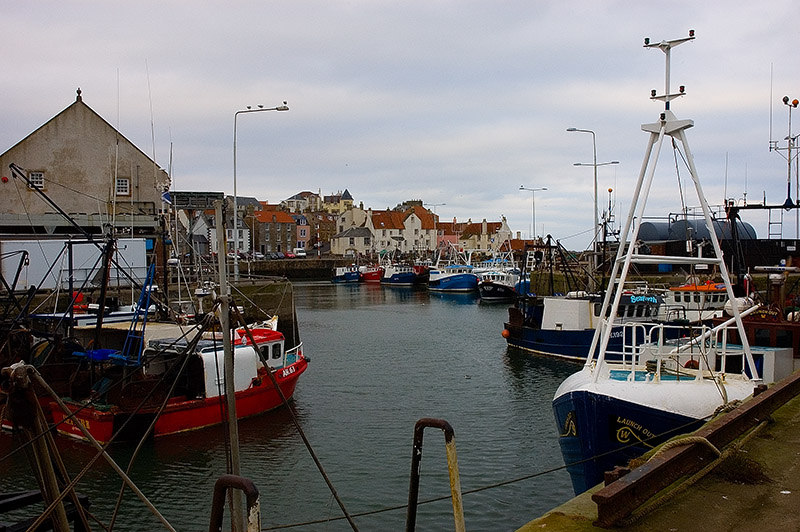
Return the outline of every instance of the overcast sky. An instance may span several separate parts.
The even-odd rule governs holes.
[[[364,206],[380,210],[414,198],[435,205],[441,219],[499,220],[503,214],[514,232],[531,233],[533,195],[518,188],[548,188],[535,194],[536,230],[551,234],[573,250],[587,246],[592,225],[593,183],[591,167],[574,167],[575,162],[592,163],[592,135],[565,131],[569,127],[595,130],[598,162],[619,161],[619,165],[598,168],[601,209],[613,187],[616,215],[624,220],[648,139],[639,126],[656,120],[664,105],[649,99],[651,89],[664,90],[664,53],[643,47],[644,36],[656,41],[683,38],[694,28],[697,39],[672,51],[672,84],[686,86],[686,96],[672,104],[676,116],[696,121],[687,134],[709,202],[720,204],[724,197],[781,203],[786,199],[787,165],[780,153],[769,151],[771,116],[773,137],[785,148],[789,113],[781,97],[800,98],[800,29],[796,2],[669,1],[445,1],[67,2],[2,0],[4,80],[0,105],[0,152],[6,150],[73,102],[79,86],[85,102],[167,170],[171,161],[175,189],[233,192],[233,114],[249,105],[273,107],[287,101],[291,111],[239,114],[237,133],[237,193],[275,203],[305,189],[328,195],[346,189]],[[682,208],[676,183],[688,184],[688,172],[665,145],[648,214],[662,216]],[[746,218],[766,237],[766,216],[748,214]],[[784,236],[795,237],[796,217],[787,214]],[[691,190],[685,196],[687,206],[698,205]]]

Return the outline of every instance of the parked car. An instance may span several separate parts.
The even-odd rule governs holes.
[[[252,255],[253,259],[256,260],[263,260],[266,258],[264,254],[260,252],[256,251],[254,251]]]
[[[303,258],[307,256],[306,251],[304,248],[295,248],[293,252],[297,258]]]
[[[277,258],[281,259],[285,258],[285,257],[284,253],[280,252],[276,252]]]
[[[294,254],[290,252],[287,252],[284,254],[285,258],[295,258],[295,256]]]

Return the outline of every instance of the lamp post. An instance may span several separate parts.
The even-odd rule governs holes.
[[[447,203],[425,203],[422,205],[433,207],[433,211],[435,239],[435,250],[438,250],[438,242],[439,244],[438,233],[437,223],[436,208],[438,206],[445,206]]]
[[[526,190],[532,192],[532,217],[531,232],[530,234],[531,240],[535,240],[535,224],[535,192],[540,191],[545,191],[548,189],[545,187],[531,188],[527,188],[520,184],[519,190]]]
[[[237,162],[236,154],[238,117],[240,114],[267,111],[288,111],[289,109],[285,100],[282,105],[271,108],[264,108],[261,104],[254,109],[250,106],[243,110],[235,111],[234,116],[233,156],[233,218],[234,222],[233,226],[234,240],[234,277],[235,281],[239,281],[239,270],[238,253],[239,243],[238,230],[239,226],[238,219],[237,178],[236,179]]]
[[[571,127],[566,130],[568,132],[582,132],[592,134],[593,154],[593,163],[574,163],[575,166],[593,166],[593,186],[594,208],[593,223],[594,223],[592,244],[593,252],[593,271],[596,271],[598,267],[597,245],[599,225],[598,216],[598,189],[597,170],[598,166],[613,165],[619,164],[619,161],[614,161],[597,163],[596,144],[596,136],[594,131],[590,130]]]

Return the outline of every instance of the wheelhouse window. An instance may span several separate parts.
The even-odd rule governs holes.
[[[44,172],[29,172],[28,178],[30,182],[30,187],[33,188],[44,189]]]
[[[282,355],[281,348],[281,343],[277,343],[272,345],[272,359],[280,359]]]

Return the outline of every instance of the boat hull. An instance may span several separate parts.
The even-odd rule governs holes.
[[[476,275],[471,273],[458,274],[435,277],[432,273],[428,283],[428,287],[430,291],[449,292],[472,292],[478,289],[478,279]]]
[[[603,481],[604,473],[626,463],[676,435],[689,433],[700,427],[723,402],[716,384],[710,380],[697,382],[692,379],[651,382],[643,381],[644,371],[637,372],[637,381],[628,382],[623,373],[614,378],[601,378],[596,382],[591,381],[591,369],[584,369],[565,380],[559,388],[553,401],[553,410],[559,434],[559,443],[576,496]],[[744,379],[733,378],[724,384],[730,401],[744,399],[752,393],[752,384]]]
[[[488,281],[483,281],[478,284],[479,293],[481,300],[496,302],[501,302],[513,300],[517,295],[516,290],[511,286],[500,283]]]
[[[550,356],[580,362],[586,361],[595,331],[594,329],[566,330],[543,329],[528,326],[505,323],[505,328],[503,334],[509,346],[536,354]],[[612,330],[609,338],[606,356],[606,360],[613,361],[621,360],[624,334],[622,326],[615,326]],[[636,330],[636,342],[642,343],[645,338],[645,327],[653,324],[647,324]],[[673,340],[682,334],[682,329],[667,330],[665,337]]]
[[[134,408],[130,409],[115,407],[104,409],[100,407],[88,407],[76,402],[65,402],[73,415],[72,419],[64,413],[56,402],[51,402],[50,407],[55,425],[60,434],[80,439],[86,439],[83,433],[75,424],[80,423],[101,443],[108,442],[126,421],[130,419],[121,435],[123,439],[140,437],[156,415],[158,407],[150,406],[134,413]],[[225,399],[222,395],[217,397],[192,399],[172,398],[154,425],[153,436],[157,437],[210,427],[228,420],[225,411]],[[265,413],[283,405],[282,398],[263,369],[248,389],[235,393],[237,418],[241,419]],[[292,397],[299,377],[307,368],[308,361],[301,357],[297,362],[277,370],[274,375],[284,397],[288,400]]]
[[[401,273],[396,273],[381,278],[381,284],[389,286],[413,286],[422,282],[414,272],[403,272]]]
[[[594,334],[594,329],[574,330],[547,330],[505,323],[505,331],[504,335],[509,346],[537,354],[562,358],[585,363]],[[612,335],[609,341],[609,348],[619,352],[622,345],[621,328],[619,331],[612,331]]]
[[[334,275],[332,278],[332,283],[358,283],[360,280],[360,276],[359,272],[355,271],[356,272],[348,272],[341,274]]]
[[[384,273],[383,267],[376,269],[369,269],[361,273],[362,281],[368,283],[380,283]]]

